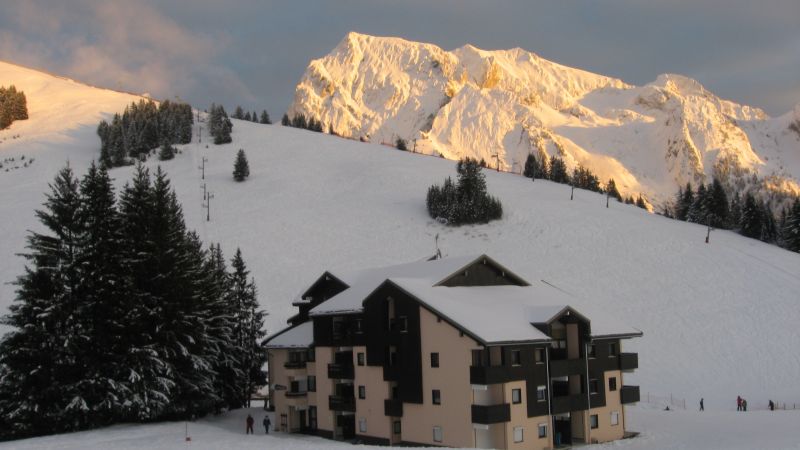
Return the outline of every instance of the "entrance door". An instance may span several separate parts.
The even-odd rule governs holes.
[[[571,445],[572,441],[572,432],[571,421],[569,417],[562,418],[554,417],[553,419],[554,441],[554,446],[565,445]]]
[[[303,433],[307,432],[308,429],[306,419],[306,412],[305,410],[301,410],[300,412],[299,410],[299,418],[300,432]]]

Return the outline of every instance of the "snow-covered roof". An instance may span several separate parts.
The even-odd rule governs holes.
[[[493,344],[524,341],[528,342],[549,341],[550,337],[532,325],[539,323],[547,323],[561,316],[568,308],[582,315],[580,310],[571,306],[575,299],[546,284],[540,283],[529,286],[489,286],[455,287],[430,286],[413,279],[391,278],[390,281],[416,298],[429,309],[446,317],[487,344]],[[641,335],[640,331],[625,325],[606,315],[587,315],[590,325],[592,338],[607,336],[632,336]]]
[[[295,327],[291,327],[283,330],[266,339],[266,348],[305,348],[310,347],[313,342],[313,322],[309,321]]]
[[[417,280],[431,286],[436,284],[481,258],[486,258],[486,255],[466,255],[468,256],[451,257],[434,260],[426,260],[398,265],[348,272],[328,271],[351,287],[310,310],[310,316],[356,313],[363,311],[362,301],[373,291],[389,278],[408,278]]]

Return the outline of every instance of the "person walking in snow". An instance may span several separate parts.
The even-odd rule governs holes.
[[[698,410],[703,411],[704,411],[704,400],[705,399],[701,398],[700,403],[700,409]]]
[[[770,411],[774,411],[775,406],[772,400],[769,400],[768,406],[769,406]]]
[[[739,396],[737,396],[737,411],[742,411],[742,398]]]
[[[744,399],[742,399],[742,411],[747,411],[747,401]]]
[[[265,415],[262,423],[265,429],[265,434],[269,434],[269,430],[271,423],[271,422],[268,415]]]
[[[254,421],[253,417],[249,414],[248,415],[246,419],[246,434],[252,434],[254,433],[253,429]]]

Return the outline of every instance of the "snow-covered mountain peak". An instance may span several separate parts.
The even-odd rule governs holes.
[[[414,141],[415,151],[457,159],[467,155],[495,162],[503,170],[521,173],[528,153],[563,158],[570,169],[580,164],[588,167],[602,179],[614,178],[624,195],[645,194],[653,203],[671,198],[679,184],[709,182],[712,176],[721,177],[732,191],[752,186],[777,196],[800,191],[800,160],[795,156],[800,150],[798,140],[771,138],[776,128],[786,129],[792,121],[785,116],[771,120],[763,110],[719,98],[692,78],[675,74],[663,74],[640,88],[617,79],[554,63],[524,49],[484,50],[468,44],[448,52],[434,45],[392,37],[378,37],[351,32],[326,56],[311,62],[299,83],[288,115],[302,114],[320,120],[325,128],[347,137],[394,144],[397,138]],[[761,180],[777,176],[783,181],[766,186]],[[798,108],[791,115],[800,120]]]

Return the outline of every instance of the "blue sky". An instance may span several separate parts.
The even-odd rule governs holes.
[[[771,115],[783,114],[800,101],[800,0],[723,1],[683,0],[662,1],[628,0],[569,1],[375,0],[220,1],[198,0],[103,2],[91,0],[75,0],[68,2],[32,0],[4,0],[0,17],[0,59],[50,71],[104,87],[149,93],[158,98],[179,96],[202,108],[214,100],[231,108],[239,103],[251,110],[266,108],[275,119],[284,112],[292,98],[295,85],[310,60],[325,55],[351,30],[433,43],[449,50],[468,43],[487,49],[520,47],[559,63],[623,79],[631,84],[644,84],[667,72],[690,76],[721,97],[765,109]]]

